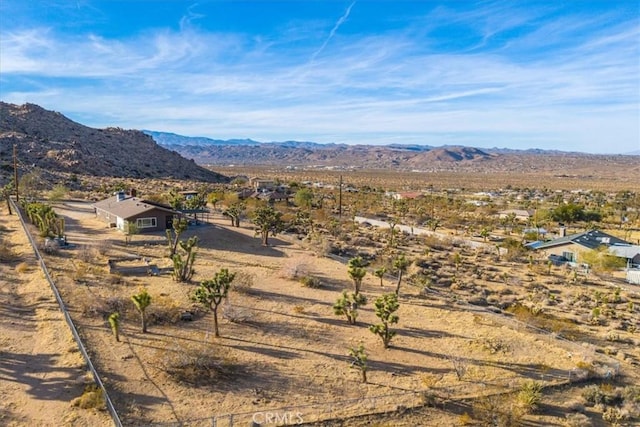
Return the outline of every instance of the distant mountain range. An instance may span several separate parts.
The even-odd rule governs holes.
[[[583,166],[587,171],[590,164],[614,163],[626,164],[635,158],[618,155],[600,155],[539,149],[519,150],[504,148],[481,149],[472,147],[456,146],[446,146],[438,147],[415,144],[411,145],[393,144],[381,146],[377,145],[322,144],[308,141],[261,142],[250,139],[239,139],[223,140],[200,137],[191,137],[163,132],[144,130],[161,145],[201,164],[214,165],[265,165],[303,167],[315,166],[369,169],[386,168],[401,170],[436,171],[520,171],[557,170],[560,163],[565,170]]]
[[[160,146],[149,136],[140,131],[116,128],[96,129],[79,124],[56,112],[50,111],[34,104],[17,105],[0,102],[0,173],[4,174],[4,180],[0,178],[0,186],[7,178],[6,174],[12,170],[13,145],[17,147],[18,160],[23,173],[36,168],[49,173],[62,172],[98,176],[142,178],[162,178],[185,179],[213,182],[223,182],[228,178],[198,165],[174,152]]]
[[[228,178],[201,166],[254,165],[269,165],[277,167],[364,169],[383,169],[431,172],[475,172],[482,173],[503,172],[516,173],[543,172],[558,176],[597,176],[604,174],[627,177],[640,176],[640,162],[636,156],[614,155],[597,155],[540,150],[483,149],[462,146],[372,145],[324,144],[312,142],[289,141],[279,142],[260,142],[249,139],[219,140],[201,137],[195,138],[165,132],[128,130],[117,128],[94,129],[75,122],[59,113],[47,110],[35,104],[14,105],[0,101],[0,185],[9,180],[13,169],[13,147],[17,146],[19,165],[23,173],[36,168],[50,174],[82,174],[98,176],[162,179],[167,178],[213,182],[226,182]]]

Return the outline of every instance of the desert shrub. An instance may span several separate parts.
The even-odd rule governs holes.
[[[21,262],[15,267],[16,272],[21,273],[19,274],[26,273],[29,269],[29,264],[25,262]]]
[[[446,356],[447,360],[451,363],[457,378],[461,382],[467,372],[469,366],[469,362],[466,358],[456,355],[450,354]]]
[[[297,305],[293,307],[293,309],[294,313],[299,314],[304,314],[305,308],[305,307],[301,305]]]
[[[640,386],[628,386],[623,389],[623,390],[621,394],[625,402],[629,402],[640,403]]]
[[[299,279],[303,286],[315,289],[320,288],[322,287],[321,281],[317,278],[309,275],[305,275]]]
[[[88,245],[84,245],[78,248],[77,255],[78,259],[85,263],[96,263],[100,255],[98,249],[93,246]]]
[[[123,285],[127,284],[123,276],[119,273],[114,273],[116,274],[109,274],[106,279],[107,284],[114,285]]]
[[[283,266],[280,272],[280,277],[291,280],[298,280],[302,277],[308,276],[309,272],[309,266],[298,259],[293,259],[283,265]]]
[[[122,315],[128,313],[133,309],[133,305],[128,297],[124,297],[114,296],[115,297],[110,297],[105,300],[105,308],[108,313],[117,312]]]
[[[563,425],[566,427],[591,427],[592,423],[590,419],[587,415],[580,413],[574,413],[570,414],[566,414]]]
[[[102,410],[106,409],[106,404],[103,392],[96,384],[90,384],[85,387],[82,395],[72,400],[71,405],[82,409],[97,409]]]
[[[517,395],[517,401],[520,407],[526,413],[532,412],[536,410],[542,398],[542,393],[543,389],[541,383],[534,381],[525,381],[521,386],[519,391]]]
[[[509,395],[493,395],[485,396],[475,400],[472,406],[474,418],[481,422],[481,425],[499,426],[506,427],[511,427],[520,426],[523,415],[522,410],[514,406]]]
[[[14,252],[12,248],[5,243],[7,242],[0,242],[0,261],[3,262],[10,262],[14,261],[18,259],[18,255]]]
[[[94,250],[101,256],[106,256],[111,248],[112,244],[109,240],[98,240],[93,246]]]
[[[617,405],[621,404],[624,398],[620,390],[616,390],[612,385],[605,383],[598,385],[590,385],[582,391],[582,397],[584,400],[586,406],[607,405]]]
[[[480,346],[491,354],[502,353],[508,353],[511,349],[508,343],[505,342],[498,338],[488,337],[478,339]]]
[[[603,420],[608,422],[614,425],[619,425],[620,422],[626,420],[628,416],[627,414],[623,412],[620,408],[616,407],[607,407],[604,411],[602,415]]]
[[[472,417],[466,412],[465,412],[458,417],[458,423],[463,426],[476,424],[475,423]]]
[[[249,308],[243,307],[234,306],[228,302],[223,306],[223,317],[233,323],[244,323],[249,321],[253,319],[254,314]]]
[[[216,385],[218,382],[232,379],[237,372],[237,367],[233,364],[231,360],[220,355],[217,347],[207,344],[192,346],[177,346],[166,350],[162,356],[160,362],[162,368],[170,378],[177,382],[195,386]]]
[[[147,310],[147,314],[148,320],[150,325],[165,324],[174,324],[180,321],[183,310],[177,301],[165,295],[154,297],[153,303]]]
[[[236,274],[231,288],[232,290],[241,294],[250,294],[254,285],[255,279],[255,275],[240,271],[235,273]]]

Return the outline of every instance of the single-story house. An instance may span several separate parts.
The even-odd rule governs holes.
[[[255,178],[251,178],[250,183],[254,189],[255,191],[266,190],[271,191],[275,189],[277,185],[275,181],[270,179]]]
[[[507,217],[512,216],[518,221],[522,222],[526,222],[534,216],[534,211],[521,209],[507,209],[498,212],[499,218],[502,219],[509,218]]]
[[[548,257],[552,256],[557,259],[563,259],[569,262],[580,262],[580,253],[589,250],[597,249],[602,246],[606,246],[611,254],[627,259],[627,262],[635,263],[640,262],[640,246],[635,246],[621,239],[598,230],[593,230],[585,232],[569,235],[545,242],[536,242],[536,244],[530,246],[533,250],[542,251]]]
[[[179,213],[168,206],[161,205],[157,203],[144,200],[131,196],[126,196],[124,192],[117,192],[115,195],[107,199],[97,202],[93,205],[97,217],[105,222],[111,227],[115,227],[124,231],[126,222],[132,222],[136,224],[137,228],[140,232],[156,231],[168,229],[172,227],[174,218],[179,216]]]
[[[392,198],[396,200],[406,200],[423,198],[424,196],[425,195],[421,192],[417,191],[412,192],[409,191],[405,192],[399,192],[392,194]]]

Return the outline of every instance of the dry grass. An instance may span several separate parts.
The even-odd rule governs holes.
[[[72,400],[71,405],[83,409],[91,409],[106,410],[106,404],[103,392],[98,386],[94,384],[90,384],[85,387],[83,394],[79,397]]]

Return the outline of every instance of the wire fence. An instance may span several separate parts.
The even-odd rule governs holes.
[[[18,216],[27,237],[34,251],[37,260],[47,280],[66,321],[70,329],[74,339],[91,373],[96,384],[102,391],[107,409],[111,416],[116,427],[122,427],[123,425],[120,419],[104,385],[83,343],[76,327],[62,298],[53,279],[50,275],[38,246],[30,231],[28,226],[23,217],[22,211],[12,198],[10,201],[12,208]]]
[[[279,407],[232,414],[222,414],[210,417],[184,422],[176,422],[152,424],[153,427],[177,427],[186,425],[195,426],[228,427],[241,426],[246,427],[266,425],[295,425],[310,426],[323,422],[339,419],[346,419],[358,416],[382,414],[408,408],[424,406],[424,398],[422,392],[412,391],[405,392],[381,395],[305,405]]]
[[[238,413],[222,414],[210,417],[173,422],[148,424],[155,427],[200,426],[223,427],[273,425],[314,425],[337,419],[347,419],[352,417],[382,414],[404,409],[423,407],[429,397],[425,395],[425,391],[406,391],[406,392],[304,405],[296,405]],[[587,355],[594,359],[599,359],[605,370],[604,375],[617,375],[620,368],[620,361],[602,354],[596,354],[581,344],[564,338],[559,335],[485,308],[465,303],[475,312],[487,315],[497,324],[501,324],[516,330],[523,330],[540,335],[551,344],[561,346],[578,355]],[[36,243],[17,205],[11,200],[12,207],[16,211],[42,270],[51,288],[81,353],[85,360],[95,382],[103,392],[107,408],[116,426],[121,427],[122,423],[102,381],[91,360],[54,282],[50,275]],[[437,388],[431,389],[431,396],[452,401],[458,400],[462,396],[457,396],[453,386],[444,391]],[[579,382],[585,379],[577,372],[570,372],[564,382],[568,383]],[[346,263],[347,258],[331,254],[329,258]],[[425,288],[425,291],[445,298],[446,296],[435,290]],[[460,384],[458,387],[467,388],[469,384]],[[540,375],[545,375],[541,369]]]

